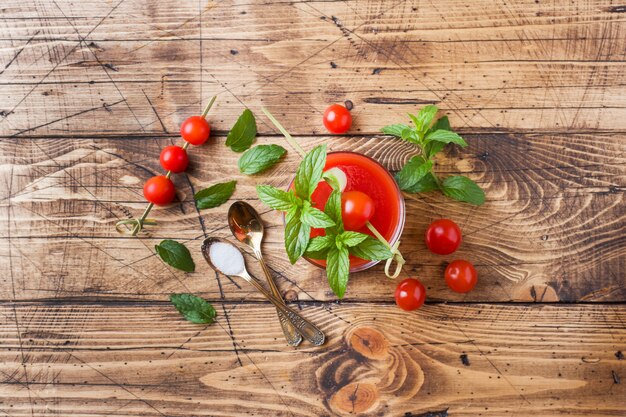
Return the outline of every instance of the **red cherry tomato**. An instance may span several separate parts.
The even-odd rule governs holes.
[[[446,283],[450,289],[456,292],[463,293],[471,291],[477,283],[477,273],[474,267],[470,262],[463,260],[455,260],[448,265],[444,275]]]
[[[411,311],[419,308],[424,304],[426,293],[425,287],[417,279],[409,278],[400,282],[395,291],[395,300],[397,305],[404,310]]]
[[[193,116],[186,119],[181,125],[180,133],[184,140],[195,146],[201,145],[208,140],[210,133],[210,127],[208,122],[201,116]]]
[[[365,193],[358,191],[348,191],[341,194],[342,206],[342,218],[344,223],[344,227],[346,230],[357,231],[363,228],[367,221],[371,219],[374,214],[375,208],[373,200]]]
[[[327,130],[332,133],[337,134],[341,134],[346,132],[350,129],[352,122],[352,118],[350,113],[344,106],[337,104],[333,104],[327,108],[324,114],[323,118],[323,122]]]
[[[186,150],[178,146],[172,145],[164,148],[160,155],[160,164],[165,170],[170,171],[177,173],[184,172],[188,165],[188,158]]]
[[[426,244],[430,251],[436,254],[443,255],[450,254],[457,250],[462,240],[461,230],[454,222],[448,219],[440,219],[431,223],[426,232],[425,238]]]
[[[175,198],[175,187],[172,181],[164,176],[154,176],[145,183],[143,191],[146,200],[156,205],[165,205],[170,203]]]

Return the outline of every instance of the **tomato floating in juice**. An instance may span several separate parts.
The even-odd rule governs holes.
[[[388,171],[377,162],[363,155],[350,152],[334,152],[327,155],[325,170],[336,167],[340,169],[346,174],[347,180],[345,191],[360,191],[366,194],[374,201],[375,211],[370,221],[373,226],[389,241],[398,238],[404,223],[404,201],[395,181]],[[313,205],[322,211],[332,190],[326,182],[320,182],[312,197]],[[372,262],[351,256],[350,261],[351,270]],[[324,229],[312,229],[311,237],[325,235]],[[325,260],[308,259],[313,263],[325,267]],[[359,232],[373,235],[365,225]]]

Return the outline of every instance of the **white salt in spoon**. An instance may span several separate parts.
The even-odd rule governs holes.
[[[263,284],[256,278],[252,276],[247,272],[243,256],[239,249],[225,239],[214,237],[210,237],[205,239],[202,245],[201,250],[207,263],[215,270],[229,276],[236,276],[244,279],[250,283],[270,301],[294,326],[301,335],[308,341],[317,346],[322,345],[325,340],[325,336],[317,327],[307,320],[300,316],[297,312],[283,304],[282,300],[276,297],[264,288]]]

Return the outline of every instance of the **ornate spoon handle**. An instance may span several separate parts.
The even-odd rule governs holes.
[[[277,312],[284,335],[289,345],[294,346],[298,346],[302,340],[302,336],[287,317],[277,308]],[[256,250],[254,252],[263,269],[271,291],[274,296],[280,300],[283,305],[284,303],[282,297],[274,281],[272,276],[265,263],[260,251]]]
[[[324,334],[313,324],[301,316],[295,311],[283,303],[282,300],[276,297],[265,289],[260,281],[256,278],[246,273],[239,275],[245,279],[267,298],[291,323],[306,340],[317,346],[322,345],[325,340]]]

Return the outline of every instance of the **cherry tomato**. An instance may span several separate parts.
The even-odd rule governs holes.
[[[145,183],[143,191],[146,200],[157,205],[167,205],[175,198],[175,187],[172,181],[164,176],[154,176]]]
[[[431,223],[426,232],[425,238],[427,246],[432,253],[443,255],[450,254],[457,250],[462,240],[461,230],[456,223],[448,219],[440,219]]]
[[[400,282],[395,291],[395,302],[402,310],[411,311],[419,308],[424,304],[426,293],[425,287],[417,279],[409,278]]]
[[[337,104],[333,104],[327,108],[323,116],[323,122],[327,130],[332,133],[337,134],[341,134],[346,132],[350,129],[352,122],[352,118],[350,113],[344,106]]]
[[[208,122],[201,116],[193,116],[186,119],[181,125],[180,133],[184,140],[195,146],[201,145],[208,140],[210,133],[210,127]]]
[[[165,170],[170,171],[177,173],[184,172],[188,165],[188,158],[186,150],[178,146],[172,145],[164,148],[160,155],[160,164]]]
[[[456,292],[463,293],[471,291],[477,283],[477,273],[474,267],[470,262],[463,260],[456,260],[447,265],[444,276],[446,283],[450,289]]]
[[[358,191],[348,191],[341,194],[342,206],[342,218],[344,223],[344,227],[346,230],[357,231],[363,228],[367,221],[371,219],[374,214],[375,208],[373,200],[365,193]]]

